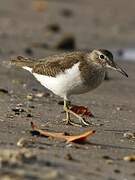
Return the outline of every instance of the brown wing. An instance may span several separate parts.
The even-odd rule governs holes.
[[[17,57],[13,59],[11,59],[11,64],[22,67],[25,66],[32,68],[33,68],[34,63],[36,62],[35,59],[27,58],[20,56]]]
[[[80,52],[72,52],[74,53],[69,53],[63,54],[59,56],[55,55],[57,56],[51,56],[47,58],[39,60],[38,61],[35,65],[34,64],[33,71],[31,72],[35,73],[39,73],[38,74],[50,76],[54,77],[61,72],[64,72],[66,68],[67,69],[71,68],[75,63],[76,63],[83,60],[84,58],[84,53]]]

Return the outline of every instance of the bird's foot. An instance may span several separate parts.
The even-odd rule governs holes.
[[[68,124],[80,127],[84,126],[88,126],[91,125],[87,122],[86,122],[84,118],[74,112],[69,109],[64,110],[66,111],[66,113],[72,114],[74,116],[80,121],[80,123],[76,123],[70,120],[70,118],[67,118],[63,120],[67,123],[65,124]]]
[[[72,125],[78,127],[82,127],[82,125],[74,122],[68,119],[63,119],[63,121],[64,121],[66,125]]]

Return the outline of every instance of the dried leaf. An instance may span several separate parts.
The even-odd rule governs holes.
[[[63,140],[65,140],[67,143],[72,142],[80,143],[85,141],[88,137],[94,134],[95,134],[95,130],[90,130],[86,132],[79,135],[68,135],[64,133],[49,132],[44,130],[39,129],[32,121],[31,124],[32,129],[31,133],[35,135],[35,134],[41,136],[47,137],[51,137]]]
[[[94,117],[94,116],[88,108],[83,106],[72,105],[70,109],[72,111],[79,115],[90,117]]]
[[[33,7],[36,11],[41,12],[45,11],[47,8],[47,2],[42,0],[35,0],[33,3]]]
[[[135,155],[131,155],[123,157],[123,160],[128,161],[135,161]]]

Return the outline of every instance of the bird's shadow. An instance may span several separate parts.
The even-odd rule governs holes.
[[[122,149],[131,150],[135,150],[135,148],[133,147],[122,146],[109,144],[96,143],[87,141],[81,144],[86,144],[92,146],[99,146],[104,149],[114,148],[115,149]]]
[[[109,144],[97,143],[86,141],[85,143],[92,146],[100,146],[102,148],[106,149],[111,148],[120,149],[135,150],[135,147],[120,146],[118,145]],[[118,130],[112,129],[105,129],[102,131],[110,132],[114,132],[119,134],[130,131],[129,129],[123,129],[125,130],[121,129],[116,129]]]

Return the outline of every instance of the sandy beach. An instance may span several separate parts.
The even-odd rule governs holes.
[[[62,120],[64,117],[63,108],[60,102],[62,99],[56,96],[39,84],[30,73],[24,70],[10,65],[9,60],[14,57],[21,55],[28,57],[39,58],[45,57],[49,55],[62,53],[68,50],[72,51],[80,49],[106,48],[110,50],[130,47],[134,47],[135,41],[135,11],[134,13],[135,2],[119,0],[110,1],[104,0],[99,1],[83,0],[85,1],[77,0],[72,1],[52,0],[45,1],[37,0],[16,0],[4,1],[0,0],[0,180],[23,180],[21,179],[42,180],[83,180],[130,180],[135,179],[135,156],[132,162],[124,157],[128,156],[135,155],[135,91],[134,93],[135,85],[135,63],[128,60],[126,61],[116,59],[117,63],[123,67],[130,77],[127,79],[117,72],[109,71],[109,80],[103,82],[101,86],[95,90],[89,93],[72,97],[72,101],[78,105],[83,105],[87,107],[91,110],[95,117],[87,119],[91,122],[91,127],[74,127],[69,125],[65,125]],[[67,144],[56,139],[39,137],[33,137],[30,132],[31,128],[30,123],[32,120],[42,129],[54,132],[66,132],[75,135],[90,130],[96,130],[95,134],[82,144],[71,143]],[[70,37],[71,50],[68,45],[64,48],[60,46],[61,41],[67,37]],[[22,138],[25,140],[24,147],[17,146],[17,142]],[[128,136],[128,133],[132,134],[134,136]]]

